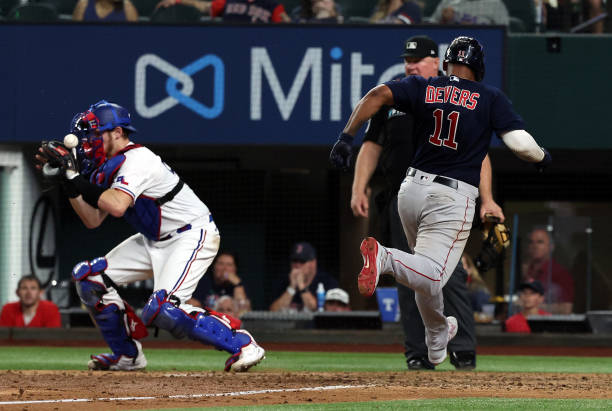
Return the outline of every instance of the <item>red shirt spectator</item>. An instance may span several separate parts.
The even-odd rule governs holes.
[[[552,237],[545,227],[535,227],[529,234],[528,238],[527,259],[523,269],[523,279],[526,280],[532,279],[537,280],[546,287],[547,301],[552,312],[556,314],[569,314],[573,311],[574,293],[574,283],[573,278],[569,272],[552,258],[552,253],[554,249],[554,242]]]
[[[574,299],[574,281],[567,269],[553,259],[537,264],[529,265],[526,273],[527,277],[532,278],[539,281],[543,284],[548,284],[549,269],[553,268],[551,271],[550,286],[547,291],[548,293],[552,293],[551,301],[559,303],[573,303]]]
[[[7,303],[2,309],[2,313],[0,315],[0,326],[9,327],[43,327],[56,328],[61,327],[61,318],[58,308],[52,301],[40,300],[34,316],[27,325],[24,322],[24,317],[20,302]]]
[[[57,307],[53,302],[40,299],[42,292],[40,281],[34,275],[28,275],[23,277],[19,280],[18,287],[16,292],[20,301],[5,304],[0,315],[0,326],[9,327],[45,327],[54,328],[61,327],[61,319],[59,311]]]
[[[542,284],[536,280],[530,280],[532,281],[522,283],[519,287],[519,302],[522,311],[508,318],[505,322],[505,332],[528,333],[532,333],[526,318],[530,315],[550,315],[550,313],[539,308],[540,304],[544,301],[544,290]]]
[[[525,333],[531,333],[531,330],[528,324],[526,316],[522,312],[514,315],[508,318],[505,323],[505,328],[506,332]],[[544,310],[538,309],[537,315],[550,315],[550,313]]]

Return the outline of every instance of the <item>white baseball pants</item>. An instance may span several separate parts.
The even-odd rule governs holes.
[[[416,174],[405,178],[398,193],[398,210],[408,244],[415,254],[410,254],[397,249],[386,248],[388,258],[383,258],[382,273],[393,273],[397,281],[415,290],[415,299],[425,326],[426,344],[431,351],[445,350],[448,342],[448,328],[444,312],[442,289],[459,262],[471,229],[478,191],[476,187],[459,181],[456,189],[434,182],[435,175],[417,170]]]
[[[148,239],[141,234],[135,234],[118,245],[106,255],[108,267],[105,271],[106,275],[118,285],[128,284],[139,280],[154,279],[154,291],[164,289],[171,295],[178,297],[181,302],[180,308],[186,312],[204,311],[185,303],[193,294],[199,281],[209,267],[217,253],[220,243],[220,236],[214,221],[209,221],[207,216],[200,224],[193,223],[192,228],[181,233],[177,233],[165,241],[153,241]],[[122,300],[114,289],[110,289],[103,297],[103,304],[117,304],[120,308],[124,308]]]

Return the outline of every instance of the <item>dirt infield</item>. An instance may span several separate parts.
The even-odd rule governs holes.
[[[230,374],[222,372],[147,372],[57,371],[0,371],[0,409],[65,410],[149,409],[175,407],[236,406],[275,404],[326,403],[334,402],[467,397],[531,398],[573,398],[612,399],[612,374],[589,374],[457,372],[450,371],[365,373],[361,372],[328,373],[259,371],[255,368],[246,374]],[[612,347],[478,347],[478,354],[531,355],[612,356]],[[267,343],[266,348],[270,350],[303,351],[386,352],[402,353],[402,347],[393,345],[325,344],[281,344]],[[200,344],[186,342],[174,343],[149,342],[147,348],[200,348]],[[41,341],[20,341],[20,345],[41,345]],[[64,341],[48,342],[43,345],[71,345]],[[12,345],[7,341],[0,341],[0,345]],[[90,345],[105,345],[102,341]]]
[[[325,403],[336,402],[467,397],[589,399],[612,399],[612,374],[559,374],[464,372],[413,372],[371,373],[251,372],[243,374],[231,374],[220,372],[175,372],[31,371],[0,371],[0,409],[54,410],[58,409],[91,410],[182,407],[237,406],[272,404]],[[47,403],[32,403],[40,400],[55,400]],[[5,402],[21,402],[10,406]]]

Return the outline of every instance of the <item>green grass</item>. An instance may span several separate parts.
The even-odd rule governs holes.
[[[495,410],[519,410],[523,411],[536,410],[585,410],[608,409],[612,406],[612,400],[587,400],[583,399],[577,400],[527,399],[472,398],[452,398],[454,399],[418,400],[405,400],[377,402],[313,404],[287,405],[273,405],[242,407],[221,407],[205,408],[171,409],[171,411],[200,409],[210,411],[231,409],[232,411],[245,410],[303,410],[307,411],[322,410],[328,411],[341,410],[426,410],[430,411],[445,410],[480,410],[484,411]]]
[[[401,354],[378,353],[337,353],[268,351],[266,360],[257,367],[256,371],[310,371],[315,372],[338,371],[344,372],[391,371],[406,371],[405,361]],[[554,357],[532,356],[492,356],[478,355],[477,371],[504,372],[549,372],[572,373],[612,373],[612,357]],[[41,369],[84,370],[90,354],[103,352],[104,348],[72,347],[0,347],[0,369]],[[208,349],[144,349],[149,364],[147,369],[153,371],[188,371],[221,370],[228,355],[222,352]],[[446,371],[455,370],[448,360],[436,369]]]

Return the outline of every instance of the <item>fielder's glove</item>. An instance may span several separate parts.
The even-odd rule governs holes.
[[[538,172],[543,172],[546,167],[552,162],[552,158],[550,154],[544,147],[539,147],[543,150],[544,154],[544,158],[539,162],[534,164]]]
[[[486,214],[484,223],[482,227],[483,235],[483,245],[480,253],[476,258],[474,262],[479,271],[483,272],[487,271],[498,263],[504,256],[505,249],[509,247],[510,243],[510,231],[505,224],[501,223],[499,218]]]
[[[350,166],[352,155],[352,148],[351,146],[354,138],[348,134],[342,132],[337,141],[334,145],[330,153],[330,161],[336,168],[340,168],[346,171]]]
[[[41,145],[41,156],[46,161],[43,167],[43,175],[45,175],[45,166],[47,166],[47,173],[51,172],[50,170],[59,168],[61,172],[67,179],[71,179],[75,177],[79,174],[78,166],[73,151],[65,147],[64,144],[58,141],[43,141]]]

